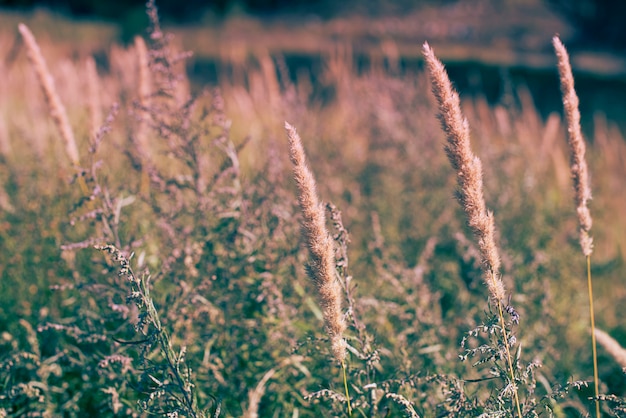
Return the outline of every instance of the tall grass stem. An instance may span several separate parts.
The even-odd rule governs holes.
[[[591,198],[591,191],[589,183],[588,168],[585,156],[586,148],[580,124],[579,100],[574,87],[574,80],[568,53],[565,47],[556,35],[553,39],[553,44],[558,61],[558,67],[565,117],[567,124],[567,138],[570,151],[570,164],[571,174],[574,185],[576,210],[580,228],[579,239],[582,251],[586,258],[592,347],[596,416],[600,418],[599,385],[593,301],[591,267],[590,257],[593,250],[593,241],[589,233],[592,225],[592,218],[587,203]]]
[[[499,274],[500,260],[495,240],[493,215],[486,207],[483,191],[482,166],[479,158],[471,152],[470,142],[469,125],[461,110],[459,96],[452,86],[444,66],[436,57],[429,45],[425,43],[423,47],[423,53],[430,76],[433,93],[437,100],[439,111],[439,118],[447,140],[445,148],[449,160],[457,175],[458,190],[457,197],[468,219],[468,223],[476,238],[480,249],[485,280],[491,298],[497,305],[502,331],[507,360],[508,372],[514,395],[514,402],[518,417],[522,417],[517,387],[515,383],[515,375],[509,345],[509,340],[503,313],[502,302],[505,298],[505,290]]]
[[[348,416],[352,417],[352,411],[348,387],[346,364],[346,343],[343,337],[346,326],[345,320],[341,312],[341,298],[342,292],[336,269],[335,254],[333,241],[327,229],[324,208],[319,200],[314,176],[307,164],[304,148],[300,137],[294,127],[285,122],[285,128],[288,135],[290,156],[293,166],[294,177],[298,191],[298,198],[303,217],[302,230],[309,249],[310,259],[308,270],[309,275],[317,287],[318,295],[321,306],[326,329],[331,341],[331,347],[334,358],[341,364],[343,381],[347,404]]]
[[[600,418],[600,402],[598,398],[599,396],[599,378],[598,373],[597,348],[595,322],[593,299],[592,279],[591,272],[591,259],[589,254],[586,258],[587,264],[587,277],[589,301],[590,320],[591,326],[592,346],[594,381],[595,400],[596,416]]]
[[[349,418],[350,417],[352,417],[352,410],[349,391],[347,375],[347,367],[344,359],[344,361],[341,364],[343,380],[344,387],[347,404],[347,409]]]

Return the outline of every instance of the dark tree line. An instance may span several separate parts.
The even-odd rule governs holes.
[[[239,11],[255,14],[294,13],[294,12],[315,14],[321,17],[329,17],[339,13],[345,13],[353,11],[361,13],[385,13],[402,12],[424,3],[443,3],[452,1],[421,0],[262,0],[158,0],[157,4],[161,16],[167,20],[179,22],[188,22],[196,20],[208,12],[218,17],[226,15],[232,11]],[[119,19],[134,10],[143,8],[146,0],[0,0],[0,6],[6,7],[29,8],[35,6],[42,6],[77,17],[98,17],[108,19]]]
[[[426,4],[437,4],[452,3],[463,0],[156,0],[162,20],[178,23],[194,23],[208,15],[220,18],[235,12],[241,12],[264,16],[270,16],[276,14],[311,14],[323,18],[354,13],[374,15],[405,13],[411,9]],[[626,48],[626,26],[623,22],[626,15],[626,0],[543,0],[547,5],[570,21],[577,31],[579,44],[588,46],[614,48]],[[138,28],[146,27],[147,21],[144,11],[146,0],[0,0],[0,7],[27,9],[36,6],[45,7],[75,17],[93,17],[114,20],[122,24],[124,30],[133,32]],[[504,2],[508,0],[464,0],[467,1],[488,1]],[[510,0],[518,3],[523,0]],[[527,0],[531,3],[539,0]]]
[[[569,20],[577,30],[577,40],[579,44],[587,46],[595,46],[626,49],[626,25],[623,21],[626,17],[626,1],[622,0],[547,0],[550,5]]]

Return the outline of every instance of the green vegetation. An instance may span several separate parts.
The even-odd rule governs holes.
[[[626,303],[623,270],[626,241],[625,203],[626,143],[615,125],[598,112],[586,156],[591,177],[593,229],[582,223],[579,194],[573,191],[566,129],[556,113],[543,120],[523,87],[502,103],[490,106],[483,97],[461,98],[460,109],[449,108],[454,94],[429,87],[443,84],[432,50],[425,48],[431,74],[398,72],[394,54],[376,58],[365,72],[356,67],[351,51],[337,44],[327,51],[320,74],[291,74],[281,58],[260,52],[254,57],[231,56],[218,88],[192,89],[184,69],[185,57],[160,29],[153,3],[148,6],[152,35],[128,47],[112,46],[98,66],[86,53],[41,40],[41,54],[26,25],[19,28],[24,42],[11,64],[0,64],[0,344],[0,416],[283,416],[302,417],[581,416],[596,414],[586,259],[580,249],[579,228],[593,237],[592,267],[598,346],[599,405],[605,416],[626,416],[626,377],[623,372]],[[0,55],[6,57],[15,39],[3,34]],[[470,126],[457,126],[463,112]],[[463,208],[454,202],[455,183]],[[472,151],[458,144],[469,139]]]

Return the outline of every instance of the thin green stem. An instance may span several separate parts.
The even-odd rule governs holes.
[[[346,368],[345,361],[342,361],[341,363],[343,378],[344,387],[347,404],[348,416],[352,418],[352,409],[351,405],[349,392],[347,380],[347,372]]]
[[[590,318],[591,326],[592,348],[593,359],[594,375],[595,404],[596,410],[596,417],[600,418],[600,403],[598,398],[599,396],[599,379],[598,375],[597,352],[595,332],[595,322],[593,302],[593,296],[591,272],[591,266],[590,255],[587,255],[587,276],[589,300]]]
[[[518,393],[517,387],[515,382],[515,378],[513,366],[510,352],[509,348],[508,335],[506,329],[503,312],[502,305],[499,299],[497,302],[502,331],[507,357],[509,371],[510,375],[511,383],[513,385],[514,397],[514,401],[519,418],[523,417],[521,410]]]

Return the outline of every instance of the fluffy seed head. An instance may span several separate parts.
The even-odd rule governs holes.
[[[302,215],[302,230],[310,253],[309,275],[315,284],[318,292],[318,296],[322,309],[326,330],[330,338],[334,357],[338,362],[344,362],[346,355],[346,344],[343,336],[346,326],[341,307],[341,286],[338,280],[335,267],[335,251],[332,239],[326,227],[326,221],[324,209],[317,196],[316,183],[313,174],[307,165],[305,152],[300,138],[295,128],[285,122],[285,127],[289,141],[290,158],[293,165],[294,177],[298,192],[298,199]]]
[[[445,148],[448,158],[457,175],[458,190],[457,197],[466,214],[469,225],[477,239],[482,258],[482,265],[490,296],[495,300],[501,301],[505,299],[505,289],[500,277],[500,259],[494,238],[495,232],[493,216],[486,208],[483,192],[482,169],[480,160],[472,153],[470,145],[469,125],[461,111],[459,96],[453,88],[443,65],[435,56],[429,45],[425,43],[423,47],[423,53],[430,76],[433,92],[439,106],[439,119],[446,136],[447,142]]]
[[[574,81],[568,53],[560,39],[556,35],[553,39],[553,44],[558,61],[558,67],[565,118],[567,123],[568,143],[570,150],[570,165],[572,178],[574,183],[575,201],[580,228],[580,245],[585,256],[591,255],[593,248],[593,241],[589,234],[592,224],[592,219],[587,204],[591,197],[591,190],[589,184],[588,168],[585,157],[586,148],[581,129],[580,123],[579,100],[574,88]]]

